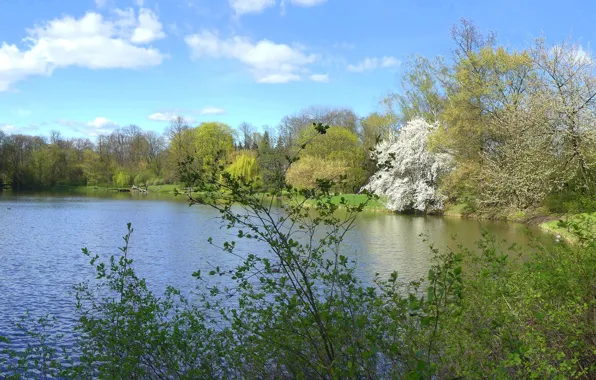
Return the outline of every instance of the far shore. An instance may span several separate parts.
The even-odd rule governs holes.
[[[564,227],[559,226],[559,221],[569,221],[581,218],[586,223],[591,223],[596,227],[596,213],[570,214],[543,214],[536,212],[529,214],[522,212],[517,212],[510,215],[498,215],[488,216],[471,213],[465,213],[463,205],[449,205],[440,216],[473,219],[487,219],[535,225],[559,239],[574,243],[573,235]],[[148,195],[166,198],[185,200],[181,195],[176,196],[176,190],[183,192],[184,186],[173,184],[164,184],[162,185],[154,185],[131,188],[122,188],[110,186],[58,186],[49,189],[31,190],[37,192],[78,194],[92,196],[113,193],[128,193],[144,197]],[[380,199],[370,201],[364,210],[368,212],[389,213],[399,213],[385,207],[385,202]],[[360,194],[342,194],[332,198],[333,203],[339,203],[342,196],[351,205],[357,205],[365,200],[367,196]],[[5,193],[13,191],[5,189]]]

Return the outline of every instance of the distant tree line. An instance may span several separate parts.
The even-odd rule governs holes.
[[[246,121],[235,129],[225,123],[205,122],[193,127],[182,117],[175,118],[162,134],[144,130],[135,125],[120,128],[107,135],[98,136],[94,141],[84,138],[67,138],[53,130],[49,137],[0,133],[0,176],[16,190],[49,188],[57,186],[113,186],[122,187],[174,183],[178,182],[178,164],[191,155],[203,166],[222,165],[233,173],[255,180],[263,189],[279,180],[287,165],[286,157],[307,141],[313,122],[320,121],[334,126],[317,146],[309,147],[308,156],[287,179],[294,185],[302,188],[314,182],[316,176],[347,174],[350,178],[349,185],[341,190],[356,191],[366,182],[371,166],[365,151],[374,145],[374,134],[380,131],[386,134],[393,127],[387,119],[375,114],[365,118],[358,118],[352,110],[311,107],[291,116],[284,117],[277,128],[264,127],[261,131]],[[317,168],[316,172],[308,170],[309,163]],[[300,175],[305,169],[309,176]]]
[[[348,108],[311,107],[283,118],[276,127],[257,128],[245,121],[236,128],[218,122],[206,122],[194,127],[178,116],[161,135],[132,125],[95,139],[64,138],[56,131],[48,137],[0,134],[0,178],[16,189],[52,187],[58,185],[103,185],[120,186],[177,183],[179,162],[192,155],[203,168],[217,164],[237,176],[247,177],[264,190],[281,181],[298,188],[310,188],[320,179],[336,181],[335,190],[347,193],[368,189],[386,198],[388,207],[397,211],[442,212],[451,205],[458,205],[462,211],[496,215],[543,209],[553,212],[596,211],[596,63],[581,47],[567,42],[550,46],[544,39],[538,39],[529,47],[516,50],[498,44],[494,34],[484,35],[469,21],[463,20],[451,30],[454,43],[451,57],[411,57],[403,74],[400,91],[383,98],[381,111],[361,117]],[[326,134],[305,149],[299,160],[287,172],[289,158],[312,138],[314,122],[330,126]]]

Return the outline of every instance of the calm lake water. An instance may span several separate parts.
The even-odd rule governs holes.
[[[23,341],[11,323],[28,310],[37,317],[49,313],[58,317],[66,334],[72,325],[74,305],[73,285],[93,276],[93,269],[80,251],[83,246],[104,257],[117,253],[126,230],[126,223],[131,222],[135,231],[130,246],[130,253],[137,273],[146,278],[151,289],[161,293],[167,285],[173,285],[192,298],[191,292],[198,284],[191,274],[198,269],[208,270],[212,266],[228,266],[235,264],[231,257],[208,244],[207,240],[211,235],[215,243],[234,238],[230,231],[219,228],[218,213],[206,207],[197,206],[189,207],[182,199],[174,200],[169,196],[117,194],[101,197],[50,195],[18,195],[0,192],[0,335],[8,335],[18,344]],[[414,280],[426,275],[432,256],[427,243],[418,235],[425,234],[438,248],[455,247],[459,241],[470,248],[480,237],[483,228],[500,238],[526,246],[530,239],[528,235],[540,236],[538,229],[511,223],[467,220],[443,217],[420,217],[378,213],[364,213],[359,218],[354,229],[348,236],[344,254],[354,257],[358,263],[358,275],[365,280],[371,279],[376,271],[385,276],[396,269],[403,280]],[[251,243],[238,245],[241,252],[262,252],[265,247]]]

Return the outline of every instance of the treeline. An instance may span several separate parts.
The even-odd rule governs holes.
[[[494,34],[484,35],[469,21],[463,20],[451,30],[454,44],[451,57],[413,57],[403,77],[403,92],[389,100],[395,106],[402,125],[420,118],[426,121],[433,130],[431,134],[417,133],[425,140],[423,145],[429,153],[447,155],[451,160],[450,168],[442,176],[428,175],[424,186],[413,190],[412,198],[425,197],[430,187],[439,193],[430,200],[444,199],[447,203],[463,205],[466,212],[499,214],[544,208],[558,212],[596,211],[596,65],[592,57],[579,46],[566,42],[550,45],[540,37],[529,47],[517,49],[498,44]],[[401,135],[397,134],[390,144],[380,145],[381,151],[393,150],[399,157]],[[404,170],[393,172],[401,179],[409,179],[413,175]],[[405,163],[403,158],[394,160],[397,165]],[[437,168],[431,165],[424,169],[429,172]],[[386,194],[397,193],[392,189],[384,189]],[[432,205],[421,205],[422,211]]]
[[[348,108],[335,109],[312,107],[282,119],[277,127],[256,128],[245,122],[235,129],[223,123],[206,122],[194,127],[177,117],[161,136],[130,125],[93,141],[82,139],[65,139],[55,132],[48,138],[18,135],[0,135],[0,177],[17,189],[47,187],[58,185],[91,185],[136,186],[178,182],[178,164],[190,155],[201,165],[208,166],[215,163],[231,173],[254,181],[256,187],[265,190],[281,180],[301,189],[315,186],[317,178],[336,181],[335,191],[357,192],[364,186],[387,199],[388,208],[398,211],[442,212],[454,205],[461,212],[505,216],[523,212],[579,212],[596,211],[596,63],[581,47],[568,43],[549,45],[539,38],[528,48],[514,49],[498,44],[494,34],[484,35],[469,21],[463,20],[451,31],[454,43],[451,56],[432,59],[419,56],[412,57],[404,72],[401,91],[384,98],[382,111],[360,117]],[[315,121],[330,126],[326,134],[309,145]],[[304,146],[300,160],[288,167],[288,159]]]
[[[266,128],[261,132],[250,123],[243,123],[236,129],[224,123],[205,122],[193,127],[180,117],[175,118],[162,134],[151,131],[143,131],[139,126],[133,125],[118,129],[108,135],[98,136],[95,141],[79,138],[65,138],[56,130],[48,137],[23,135],[19,134],[7,135],[0,132],[0,177],[4,183],[10,183],[14,189],[37,189],[58,186],[112,186],[123,187],[178,183],[178,164],[191,155],[203,166],[222,165],[235,174],[253,180],[264,189],[279,180],[287,167],[287,158],[310,139],[313,121],[333,125],[325,137],[307,149],[305,159],[288,173],[288,181],[299,188],[314,184],[316,178],[346,176],[350,178],[342,191],[356,191],[365,183],[372,167],[365,150],[372,147],[378,134],[387,133],[392,126],[390,118],[375,113],[361,119],[349,109],[334,109],[311,107],[291,116],[284,117],[277,128]]]

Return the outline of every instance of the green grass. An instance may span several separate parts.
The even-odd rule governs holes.
[[[64,192],[88,195],[95,195],[109,193],[111,189],[117,188],[114,186],[62,186],[48,190],[54,192]],[[180,191],[184,191],[184,186],[177,184],[167,184],[163,185],[152,185],[147,187],[150,194],[169,195],[174,196],[175,188]],[[366,195],[362,194],[343,194],[332,197],[333,204],[339,204],[342,197],[345,198],[349,205],[358,205],[366,200]],[[385,207],[385,200],[380,198],[381,199],[371,199],[365,209],[365,211],[384,212],[392,212]],[[307,204],[311,204],[309,201]]]
[[[165,184],[163,185],[152,185],[148,187],[148,191],[150,192],[157,193],[169,193],[174,194],[174,190],[177,189],[181,191],[185,188],[181,185],[171,184]]]
[[[592,213],[584,213],[572,215],[566,215],[556,220],[552,220],[541,224],[540,227],[550,233],[555,234],[559,234],[565,240],[569,242],[574,242],[577,240],[572,233],[566,228],[559,225],[559,220],[568,221],[577,221],[581,224],[587,227],[591,227],[594,232],[596,232],[596,212]]]
[[[444,215],[456,216],[460,216],[464,214],[464,209],[466,208],[466,204],[462,203],[458,204],[449,204],[445,210]]]
[[[363,194],[342,194],[337,196],[332,197],[331,202],[336,205],[340,204],[342,197],[345,199],[348,205],[357,205],[362,203],[366,201],[367,196]],[[365,208],[365,211],[373,211],[377,212],[381,211],[392,212],[386,208],[384,199],[371,199]],[[306,202],[307,204],[311,204],[310,202]]]

